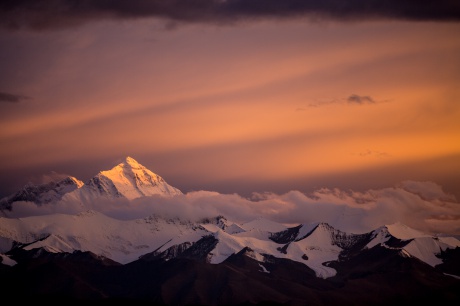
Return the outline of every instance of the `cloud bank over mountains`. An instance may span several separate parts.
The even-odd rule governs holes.
[[[310,194],[306,194],[294,190],[283,194],[267,193],[254,193],[249,199],[236,194],[223,194],[211,191],[196,191],[170,197],[156,195],[129,200],[124,198],[114,199],[103,199],[86,203],[75,201],[64,201],[38,206],[31,202],[15,202],[12,211],[4,211],[5,216],[13,218],[58,213],[73,214],[89,209],[98,211],[112,217],[124,220],[142,218],[154,214],[170,218],[194,220],[222,215],[237,221],[246,222],[260,217],[288,224],[295,224],[311,222],[326,222],[340,230],[358,233],[362,233],[372,230],[377,226],[401,222],[415,229],[429,233],[442,233],[460,236],[460,204],[454,196],[444,192],[440,186],[432,182],[405,181],[398,186],[361,192],[348,191],[337,189],[320,189]]]

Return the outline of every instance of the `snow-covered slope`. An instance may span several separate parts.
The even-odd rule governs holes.
[[[324,278],[334,276],[336,272],[335,270],[324,265],[325,262],[337,260],[342,249],[334,242],[333,235],[335,230],[326,224],[321,223],[307,236],[301,240],[297,240],[289,244],[286,250],[286,257],[293,260],[301,262],[303,261],[316,272],[317,276]]]
[[[264,231],[272,232],[273,233],[282,231],[286,229],[287,228],[286,226],[279,223],[262,218],[259,218],[252,221],[242,224],[242,228],[248,231],[249,230],[256,229]]]
[[[165,249],[169,246],[182,243],[186,241],[193,243],[208,233],[206,230],[191,223],[178,220],[168,220],[154,216],[143,219],[124,221],[111,218],[94,211],[88,211],[75,215],[60,214],[30,217],[18,219],[0,218],[0,236],[24,244],[24,249],[28,250],[41,248],[53,253],[66,252],[70,253],[76,250],[85,251],[90,251],[98,255],[104,256],[123,264],[136,260],[140,256],[158,249]]]
[[[209,231],[214,233],[218,231],[218,230],[222,230],[230,234],[234,234],[242,232],[245,232],[245,230],[242,226],[238,224],[228,220],[224,217],[223,216],[219,216],[217,217],[212,219],[208,219],[202,220],[201,225],[201,226],[205,228]]]
[[[358,246],[359,247],[368,235],[364,234],[351,234],[340,231],[325,223],[313,223],[309,224],[301,224],[300,226],[275,234],[270,238],[276,241],[283,241],[283,246],[278,246],[277,250],[283,254],[280,257],[289,259],[303,263],[315,271],[318,277],[327,278],[335,275],[337,271],[327,266],[327,262],[340,260],[340,256],[344,256],[346,252]]]

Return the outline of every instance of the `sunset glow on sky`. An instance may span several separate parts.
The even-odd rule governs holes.
[[[310,20],[304,16],[276,18],[269,15],[256,18],[240,18],[238,22],[221,24],[216,22],[152,16],[140,18],[104,18],[51,23],[39,27],[24,21],[24,25],[2,22],[0,30],[0,171],[1,197],[11,193],[30,181],[39,181],[44,174],[69,174],[85,181],[101,170],[108,169],[126,156],[131,156],[181,190],[215,190],[220,192],[246,194],[258,191],[286,192],[292,190],[308,191],[319,187],[362,189],[393,186],[404,180],[434,181],[459,198],[460,193],[460,23],[456,20],[411,20],[407,18],[358,18],[354,20],[331,18]]]

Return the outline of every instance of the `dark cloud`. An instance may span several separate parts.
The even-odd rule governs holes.
[[[0,25],[7,28],[51,29],[78,25],[91,21],[105,19],[130,19],[152,17],[165,19],[170,21],[187,22],[229,23],[241,20],[248,20],[268,18],[285,18],[306,17],[314,20],[323,19],[330,19],[348,21],[376,19],[393,19],[417,21],[460,21],[460,2],[451,0],[428,1],[406,0],[390,0],[386,1],[374,0],[321,0],[196,0],[133,0],[129,1],[119,0],[19,0],[4,0],[0,5]]]
[[[362,104],[369,103],[375,103],[374,99],[373,99],[369,96],[362,96],[354,94],[352,94],[347,98],[347,102],[350,103]]]
[[[315,100],[315,101],[308,104],[308,107],[316,107],[332,105],[341,104],[360,104],[358,105],[367,104],[373,104],[377,103],[388,102],[388,100],[382,100],[378,101],[371,97],[366,95],[366,96],[354,94],[351,94],[349,97],[345,98],[335,99],[337,98],[322,100]]]
[[[3,92],[0,92],[0,103],[16,103],[20,102],[25,99],[28,99],[28,97],[20,95],[11,94]]]

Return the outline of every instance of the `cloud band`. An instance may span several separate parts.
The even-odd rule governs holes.
[[[104,19],[163,18],[169,20],[181,22],[227,23],[242,20],[247,20],[273,18],[287,19],[301,17],[312,19],[328,19],[346,21],[352,21],[382,19],[391,19],[417,21],[460,21],[460,2],[448,0],[430,1],[404,0],[348,0],[344,1],[330,0],[190,0],[134,0],[130,1],[114,0],[83,0],[79,1],[69,0],[7,0],[0,3],[0,27],[13,29],[26,28],[38,30],[43,29],[54,29],[79,25],[89,22]]]

